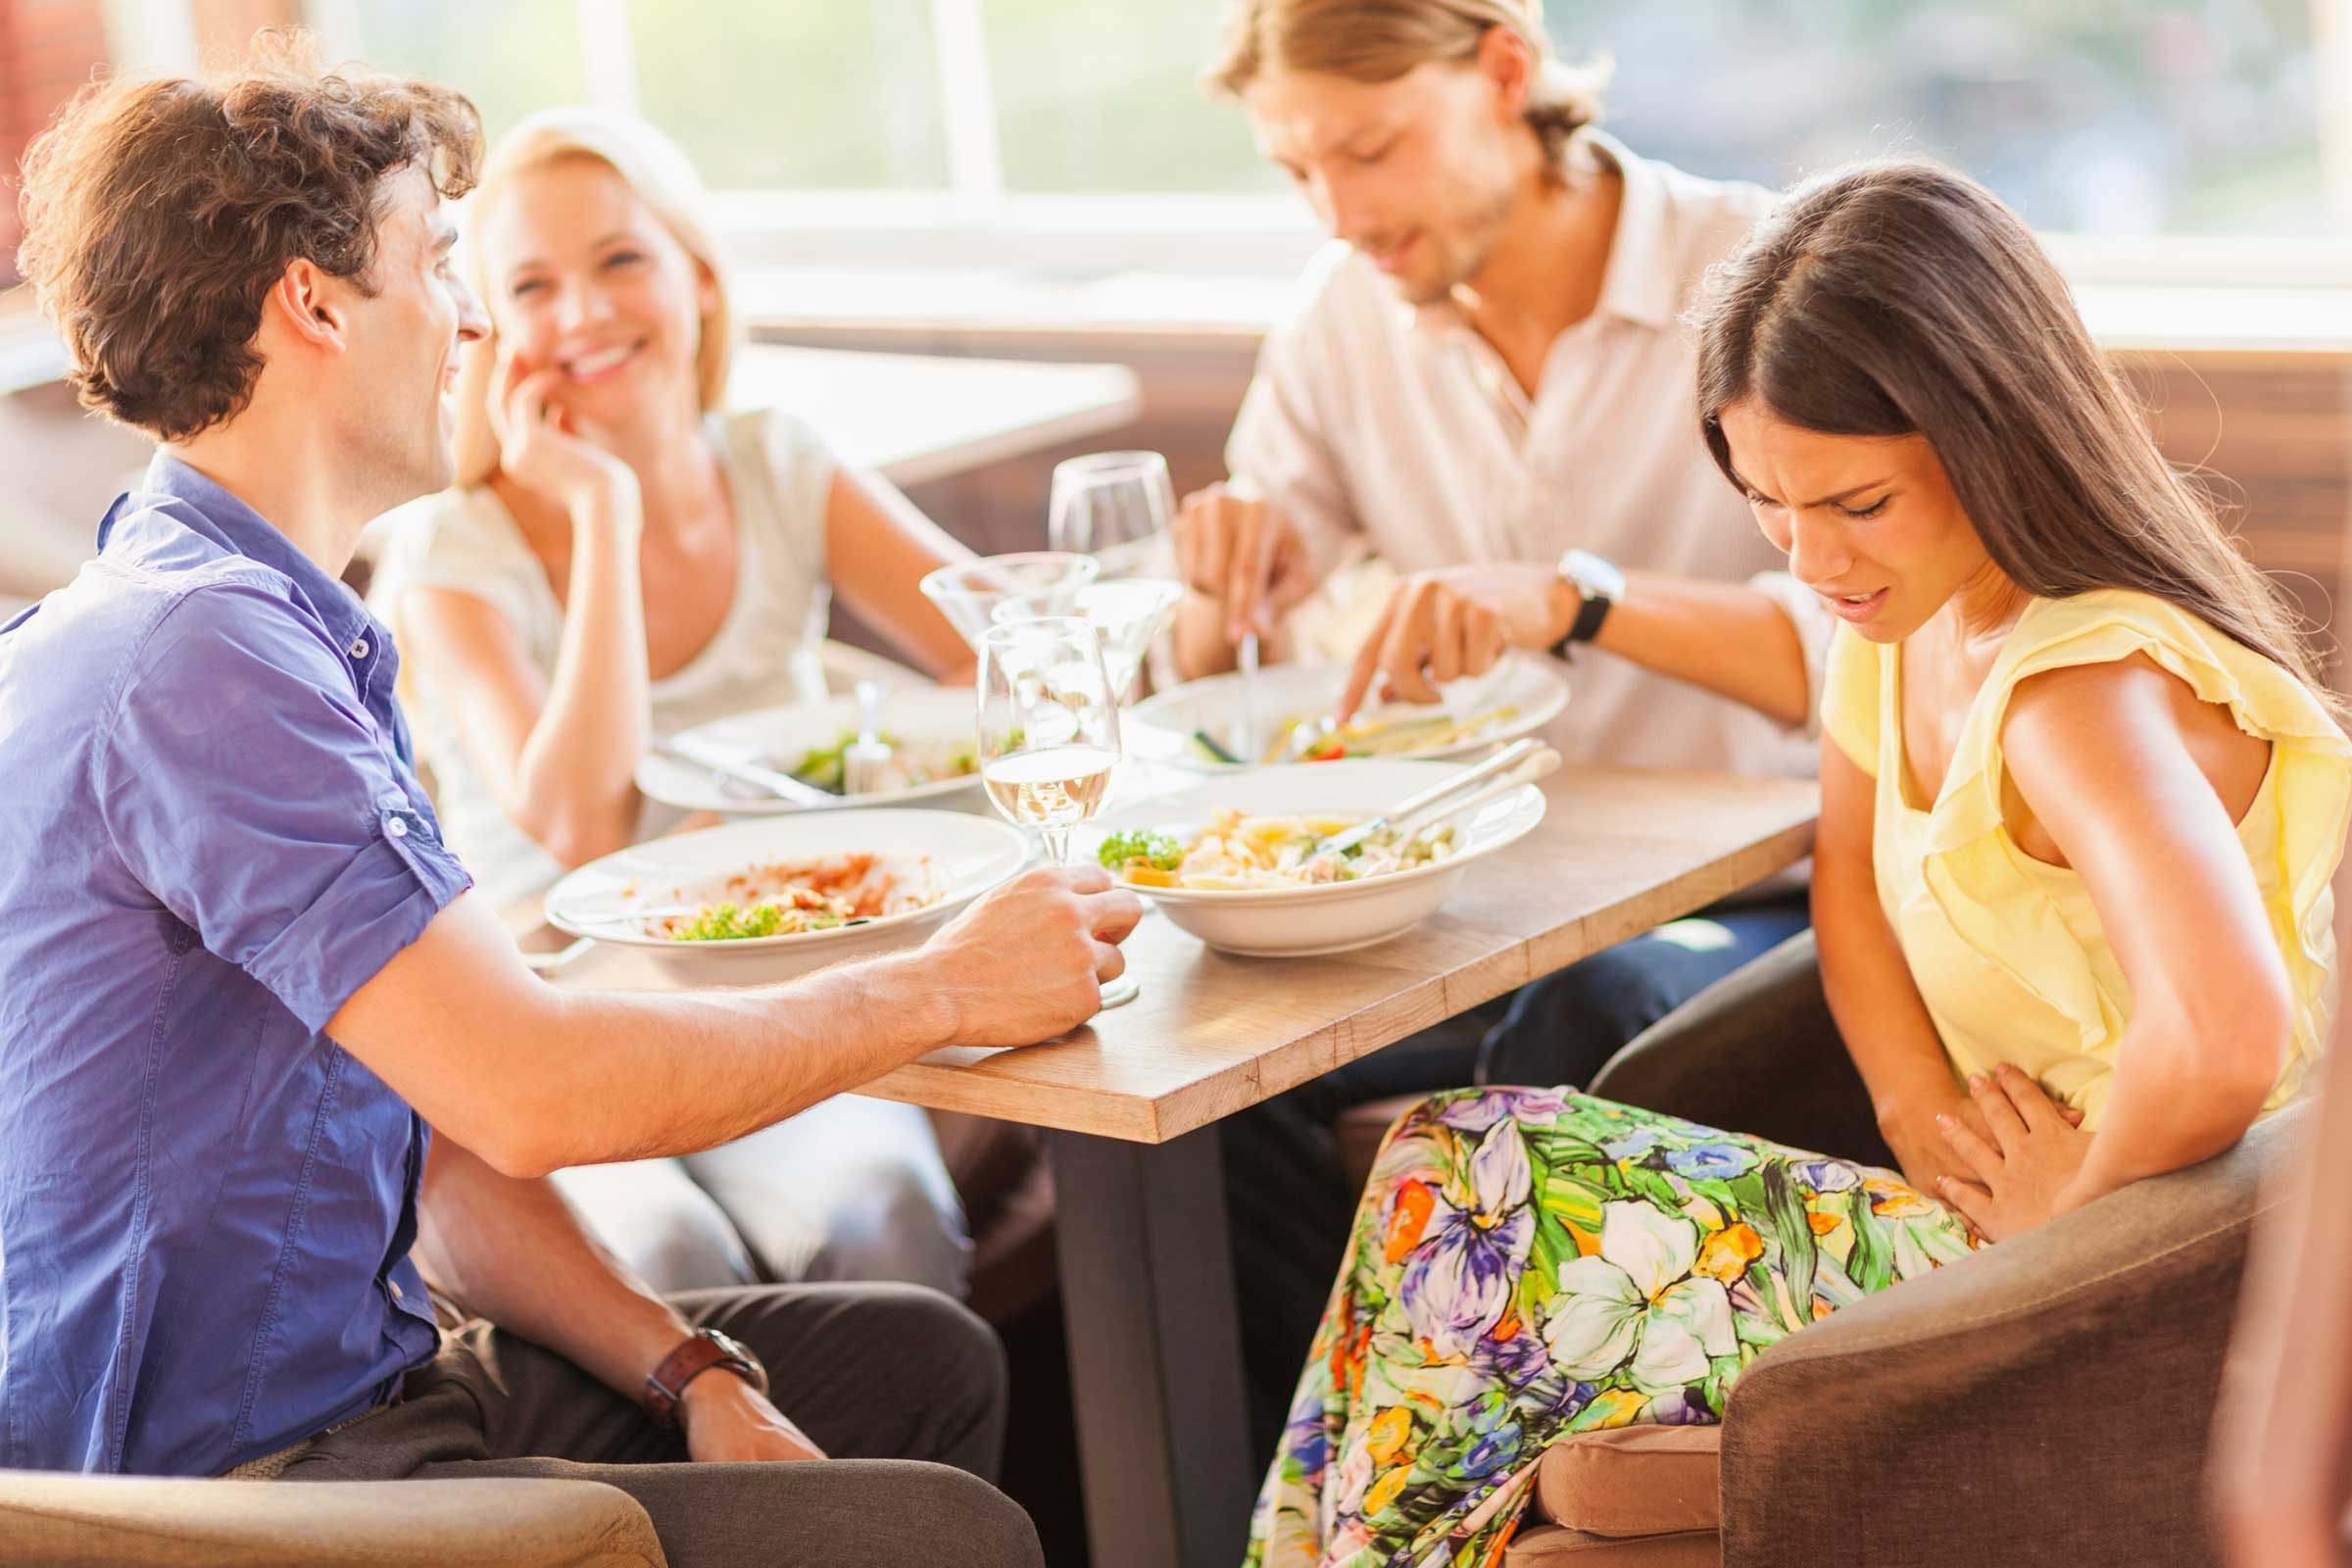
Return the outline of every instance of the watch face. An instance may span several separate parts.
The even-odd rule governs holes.
[[[729,1356],[742,1362],[753,1374],[750,1380],[762,1394],[768,1390],[768,1380],[763,1363],[746,1346],[717,1330],[705,1330],[707,1337]]]

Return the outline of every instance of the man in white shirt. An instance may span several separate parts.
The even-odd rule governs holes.
[[[1375,553],[1400,575],[1357,655],[1345,710],[1383,682],[1400,699],[1435,701],[1434,683],[1486,669],[1509,647],[1563,660],[1577,642],[1570,707],[1549,734],[1570,758],[1635,766],[1810,774],[1808,713],[1774,707],[1793,668],[1817,675],[1832,620],[1811,593],[1774,569],[1782,561],[1709,459],[1693,408],[1694,346],[1678,318],[1772,197],[1644,161],[1592,128],[1600,77],[1552,57],[1536,0],[1240,0],[1211,84],[1241,101],[1262,151],[1290,174],[1336,239],[1309,269],[1299,311],[1269,337],[1227,449],[1234,481],[1187,498],[1175,533],[1188,595],[1175,654],[1188,677],[1226,667],[1247,632],[1285,652],[1286,617],[1353,559]],[[1342,1069],[1229,1123],[1225,1143],[1258,1438],[1270,1442],[1268,1399],[1286,1392],[1339,1257],[1350,1207],[1328,1121],[1349,1102],[1470,1081],[1584,1083],[1627,1040],[1701,988],[1805,927],[1801,896],[1708,910],[1556,973],[1489,1011],[1483,1061],[1472,1031],[1436,1032]]]

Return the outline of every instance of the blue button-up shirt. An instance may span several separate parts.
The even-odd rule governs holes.
[[[412,772],[389,638],[354,597],[247,506],[186,466],[162,455],[101,525],[99,554],[75,579],[0,632],[0,1466],[209,1475],[278,1448],[380,1402],[437,1346],[431,1306],[410,1256],[428,1130],[401,1097],[322,1032],[329,1017],[467,885]]]

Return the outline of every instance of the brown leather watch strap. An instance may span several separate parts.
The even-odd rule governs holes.
[[[768,1385],[764,1368],[744,1346],[713,1329],[700,1330],[673,1348],[647,1379],[639,1400],[656,1423],[665,1428],[675,1428],[677,1408],[688,1383],[714,1367],[725,1369],[764,1393]]]

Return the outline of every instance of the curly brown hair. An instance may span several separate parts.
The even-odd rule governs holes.
[[[444,198],[469,190],[482,152],[478,114],[464,95],[425,80],[321,70],[302,33],[265,34],[244,67],[217,77],[135,77],[97,81],[82,90],[29,148],[24,163],[22,269],[70,349],[73,382],[85,406],[168,441],[184,439],[235,416],[249,401],[264,360],[254,343],[268,291],[298,257],[372,294],[382,182],[403,169],[419,167]]]

